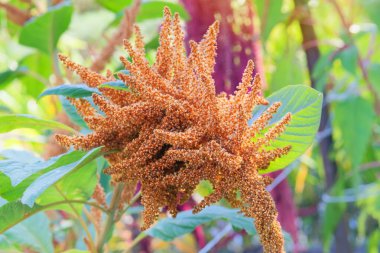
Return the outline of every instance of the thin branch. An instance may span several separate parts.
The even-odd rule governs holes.
[[[86,223],[73,205],[73,204],[68,202],[68,204],[75,214],[76,217],[82,226],[85,232],[89,243],[90,251],[94,253],[95,245],[88,227]],[[69,201],[68,200],[64,193],[55,185],[55,188],[60,195],[67,201]]]
[[[215,245],[217,245],[220,240],[229,233],[233,230],[232,226],[230,223],[224,227],[221,231],[216,234],[212,240],[205,245],[199,252],[200,253],[206,253],[210,251]]]
[[[108,216],[105,224],[96,244],[96,252],[100,253],[104,252],[103,248],[107,238],[107,234],[112,227],[115,221],[115,213],[118,208],[120,199],[121,199],[121,195],[124,185],[123,183],[120,183],[115,186],[113,194],[109,208]]]

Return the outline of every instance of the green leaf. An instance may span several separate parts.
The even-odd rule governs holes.
[[[256,4],[256,5],[258,13],[260,18],[261,24],[261,36],[264,42],[265,43],[269,37],[270,34],[273,28],[279,23],[285,19],[286,15],[281,11],[283,3],[283,1],[281,0],[257,0],[253,2]]]
[[[233,227],[239,230],[245,230],[248,234],[252,235],[256,233],[256,231],[253,225],[253,219],[246,217],[241,214],[239,210],[235,209],[231,209],[220,206],[210,206],[203,209],[199,214],[193,214],[192,210],[181,212],[178,214],[176,218],[172,218],[168,217],[157,222],[153,227],[146,231],[146,235],[147,234],[153,237],[159,238],[165,241],[169,241],[173,240],[178,237],[186,234],[191,232],[198,226],[212,221],[221,220],[225,220],[231,223]]]
[[[47,161],[42,161],[35,157],[28,156],[29,160],[26,160],[15,157],[12,159],[0,160],[0,171],[10,178],[13,187],[22,182],[23,180],[37,172],[55,163],[55,159],[51,159]]]
[[[0,89],[3,89],[14,80],[19,77],[23,75],[23,71],[26,69],[24,67],[20,67],[15,70],[7,70],[3,72],[0,73]]]
[[[333,134],[334,141],[337,143],[336,148],[340,144],[345,152],[345,162],[349,162],[348,166],[354,169],[359,166],[364,156],[368,144],[370,140],[372,125],[375,119],[375,113],[370,102],[363,98],[359,97],[355,97],[334,103],[332,108],[333,118],[332,122],[334,131]]]
[[[62,123],[50,120],[39,119],[31,115],[16,114],[14,115],[0,115],[0,133],[8,132],[16,129],[23,128],[29,128],[37,130],[48,129],[61,129],[69,131],[75,133],[76,131],[70,127]]]
[[[20,158],[10,157],[9,158],[10,153],[2,152],[1,155],[8,156],[8,160],[3,160],[4,166],[1,167],[1,172],[7,174],[0,174],[0,195],[9,201],[17,200],[22,197],[22,195],[27,187],[29,187],[37,178],[45,173],[49,172],[58,168],[72,164],[83,158],[88,152],[82,151],[72,151],[56,157],[50,158],[49,160],[42,162],[39,159],[35,160],[29,158],[30,162],[26,161],[23,157],[29,157],[18,153]],[[6,166],[6,162],[11,163],[17,163],[14,165],[12,165],[10,169]],[[14,187],[12,187],[11,182],[13,182]]]
[[[379,94],[380,96],[380,70],[379,72],[380,67],[380,63],[373,63],[368,66],[368,76],[375,89],[378,95]]]
[[[25,24],[20,33],[19,40],[20,44],[21,44],[35,48],[43,52],[48,54],[52,54],[55,50],[59,39],[62,34],[68,29],[70,23],[73,10],[72,6],[66,3],[62,3],[64,4],[57,5],[51,8],[45,13],[32,19]]]
[[[27,205],[23,205],[20,201],[15,201],[17,202],[10,202],[0,207],[0,234],[7,230],[13,226],[21,221],[42,210],[43,210],[43,207],[36,205],[32,208],[28,207]]]
[[[90,151],[79,160],[73,163],[59,167],[44,174],[35,180],[25,191],[21,199],[22,203],[26,204],[31,207],[34,205],[34,202],[38,196],[42,194],[45,190],[71,172],[79,169],[93,160],[99,156],[101,152],[102,147],[98,147]]]
[[[356,68],[358,64],[358,50],[356,46],[352,45],[350,46],[339,53],[338,58],[339,59],[340,59],[342,65],[346,70],[354,75],[356,74]]]
[[[4,233],[8,241],[12,242],[12,244],[19,244],[25,246],[38,252],[45,253],[54,253],[53,240],[52,233],[49,228],[50,224],[48,217],[43,213],[39,213],[27,219],[13,227]]]
[[[110,88],[118,90],[130,91],[129,87],[125,85],[126,84],[122,81],[118,80],[117,81],[113,81],[104,83],[99,86],[99,88]]]
[[[62,104],[62,106],[64,110],[69,117],[72,122],[83,128],[88,128],[87,124],[86,123],[83,119],[78,113],[76,108],[70,103],[66,97],[62,96],[60,96],[60,100]]]
[[[140,9],[136,19],[137,22],[143,21],[147,19],[162,18],[163,14],[163,10],[165,6],[169,7],[172,12],[173,13],[178,12],[182,19],[186,20],[190,19],[188,14],[182,5],[175,3],[167,1],[149,1],[147,2],[143,2],[143,3],[140,7]]]
[[[113,12],[118,12],[122,10],[132,3],[132,0],[111,0],[113,1],[105,0],[96,0],[97,3],[103,7]]]
[[[290,85],[274,93],[270,96],[267,99],[270,105],[266,106],[259,106],[254,110],[252,118],[249,123],[252,124],[254,120],[258,118],[267,108],[275,102],[281,102],[282,104],[278,111],[269,122],[269,126],[272,126],[285,116],[289,111],[292,115],[292,120],[282,135],[272,142],[271,147],[276,148],[291,145],[292,147],[290,152],[286,155],[281,157],[270,163],[270,166],[263,173],[267,173],[282,169],[292,162],[305,152],[308,147],[312,144],[319,127],[323,97],[323,95],[317,91],[307,86],[299,85]]]
[[[72,200],[78,200],[87,201],[92,195],[94,191],[96,185],[98,181],[97,172],[95,161],[92,161],[79,170],[74,171],[59,181],[54,185],[50,186],[47,190],[36,199],[35,203],[39,205],[45,206],[58,201],[64,201],[65,199]],[[52,207],[51,209],[57,209],[64,210],[67,212],[73,212],[72,208],[66,204],[61,205]],[[82,210],[83,204],[73,203],[72,206],[76,207],[79,213]],[[82,182],[79,185],[78,182]]]
[[[40,52],[36,52],[27,56],[21,60],[20,65],[25,68],[24,75],[19,79],[25,87],[28,94],[35,98],[37,98],[40,93],[44,90],[49,82],[49,78],[53,71],[53,66],[51,57],[45,54]]]
[[[45,90],[42,94],[40,94],[39,98],[41,98],[48,95],[61,95],[67,97],[77,98],[88,97],[92,95],[94,93],[101,94],[97,88],[93,88],[88,86],[84,84],[73,84],[75,85],[69,84],[65,84],[57,86]]]

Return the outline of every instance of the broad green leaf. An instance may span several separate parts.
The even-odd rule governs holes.
[[[19,38],[20,45],[21,44],[35,48],[43,52],[48,54],[52,54],[55,50],[57,44],[60,37],[68,28],[70,23],[73,10],[72,6],[66,3],[62,3],[64,4],[57,5],[49,9],[47,12],[28,21],[21,30]]]
[[[62,85],[56,86],[45,90],[42,94],[40,94],[39,98],[41,98],[48,95],[61,95],[67,97],[77,98],[88,97],[92,95],[94,93],[101,94],[97,88],[93,88],[88,86],[84,84],[64,84]]]
[[[37,172],[55,163],[55,159],[51,159],[47,161],[39,160],[38,158],[29,156],[30,158],[29,160],[25,160],[21,158],[13,157],[13,159],[0,160],[0,171],[10,178],[13,187],[17,185],[23,181],[23,180]]]
[[[41,195],[44,191],[68,174],[79,169],[87,164],[99,156],[101,153],[102,146],[94,149],[90,151],[79,160],[73,163],[62,166],[48,172],[44,174],[35,180],[25,191],[21,199],[22,203],[26,204],[32,207],[37,197]]]
[[[140,7],[136,20],[139,22],[147,19],[162,18],[163,14],[163,10],[165,6],[169,7],[172,13],[178,12],[182,19],[186,20],[190,19],[189,18],[188,14],[182,5],[175,3],[167,1],[146,1],[148,2],[143,2],[143,3]]]
[[[88,153],[83,151],[72,151],[67,153],[49,159],[49,160],[42,162],[37,159],[32,162],[32,158],[30,163],[22,159],[15,160],[15,158],[1,161],[0,162],[7,161],[11,163],[17,163],[9,169],[5,166],[0,167],[2,173],[6,172],[6,174],[0,174],[0,195],[9,201],[17,200],[22,197],[22,195],[27,187],[28,187],[40,176],[46,173],[61,167],[67,166],[76,162],[84,157]],[[12,187],[11,182],[16,186]],[[22,158],[21,154],[19,158]],[[1,153],[3,156],[4,152]]]
[[[65,199],[74,200],[81,200],[85,201],[89,199],[92,195],[96,185],[98,181],[97,175],[97,171],[95,161],[92,161],[79,170],[74,171],[59,181],[54,185],[51,186],[37,198],[35,202],[39,205],[45,206],[58,201],[64,201]],[[73,212],[72,208],[66,204],[61,205],[52,207],[52,209],[57,209],[64,210],[68,212]],[[80,212],[82,209],[83,204],[76,203],[71,205],[74,206]],[[77,182],[81,182],[80,184]]]
[[[105,0],[96,0],[97,3],[103,7],[113,12],[118,12],[122,10],[132,3],[132,0],[111,0],[113,1]]]
[[[129,87],[127,87],[123,81],[117,80],[118,81],[113,81],[104,83],[99,86],[99,88],[112,88],[118,90],[130,91]]]
[[[13,226],[29,217],[34,214],[44,209],[43,208],[43,207],[36,205],[32,208],[28,207],[27,205],[23,205],[20,201],[15,201],[17,202],[10,202],[0,207],[0,234],[7,230]]]
[[[289,112],[292,114],[292,118],[284,133],[274,141],[272,142],[271,147],[276,148],[291,145],[292,147],[290,152],[286,155],[271,162],[269,168],[263,172],[267,173],[282,169],[284,168],[305,152],[308,147],[312,144],[319,127],[323,97],[323,95],[317,91],[307,86],[299,85],[290,85],[274,93],[270,96],[267,99],[270,105],[266,106],[258,106],[253,113],[253,117],[248,124],[252,124],[269,106],[275,102],[281,102],[282,104],[278,111],[269,122],[269,126],[272,126],[281,119]]]
[[[37,98],[40,93],[44,90],[49,82],[49,78],[53,71],[53,66],[51,57],[43,53],[39,52],[34,53],[29,55],[24,58],[20,61],[20,65],[25,69],[24,74],[20,79],[28,94],[35,98]]]
[[[53,237],[49,227],[50,226],[48,217],[42,213],[38,213],[18,224],[10,229],[4,233],[8,240],[14,244],[19,244],[25,246],[38,252],[45,253],[54,253],[53,241]]]
[[[285,19],[286,15],[281,11],[283,3],[283,1],[281,0],[258,0],[254,1],[256,5],[258,13],[260,18],[262,32],[261,30],[261,36],[264,42],[265,43],[269,37],[270,33],[275,26],[279,23]]]
[[[165,241],[170,241],[180,236],[184,235],[193,231],[197,226],[213,221],[221,220],[225,220],[231,223],[233,227],[239,230],[245,230],[248,234],[252,235],[256,233],[256,231],[253,225],[253,219],[244,216],[236,209],[231,209],[220,206],[210,206],[203,209],[199,214],[193,214],[192,210],[181,212],[174,218],[169,217],[161,220],[156,223],[153,227],[146,231],[146,235],[147,234],[153,237],[159,238]]]
[[[345,162],[349,162],[348,166],[353,169],[357,168],[360,164],[366,151],[366,148],[370,140],[372,124],[373,124],[375,118],[375,114],[371,103],[363,98],[359,97],[354,97],[347,100],[337,102],[332,106],[333,120],[332,119],[333,127],[333,137],[338,146],[341,144],[345,153]]]
[[[39,119],[31,115],[16,114],[14,115],[0,115],[0,133],[8,132],[16,129],[23,128],[29,128],[38,130],[47,129],[61,129],[66,130],[72,132],[76,132],[75,130],[68,126],[59,122],[50,120]]]

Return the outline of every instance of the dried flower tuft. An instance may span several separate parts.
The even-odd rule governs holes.
[[[145,58],[144,45],[137,28],[136,49],[126,40],[124,45],[131,59],[121,57],[122,62],[131,75],[119,73],[119,77],[130,88],[130,92],[104,88],[100,88],[103,95],[94,94],[92,99],[105,115],[98,114],[85,99],[71,100],[94,132],[85,136],[73,136],[57,135],[56,139],[63,145],[86,150],[104,145],[106,151],[113,150],[118,151],[107,156],[111,166],[105,172],[111,174],[114,181],[127,182],[140,182],[144,209],[144,229],[149,228],[156,220],[162,207],[166,207],[174,217],[177,212],[177,206],[187,201],[195,188],[201,180],[209,180],[214,188],[214,192],[199,203],[194,209],[195,213],[224,197],[235,207],[239,207],[246,216],[254,218],[256,228],[266,252],[284,252],[283,239],[275,205],[265,187],[270,183],[270,179],[259,174],[259,170],[267,168],[271,161],[289,152],[290,146],[274,149],[268,148],[270,142],[283,133],[291,118],[289,113],[277,124],[263,132],[272,116],[278,109],[281,103],[275,103],[250,126],[248,124],[253,108],[257,105],[267,105],[268,101],[261,96],[259,75],[252,78],[254,63],[249,61],[241,81],[234,95],[228,96],[224,94],[216,95],[212,76],[216,54],[216,39],[218,31],[218,22],[214,23],[208,30],[201,42],[190,41],[190,55],[186,56],[178,13],[172,18],[169,8],[165,8],[163,22],[160,34],[160,45],[157,51],[156,61],[152,67]],[[89,86],[95,87],[108,79],[61,56],[60,58],[66,66],[76,72]],[[237,191],[241,193],[237,200]]]

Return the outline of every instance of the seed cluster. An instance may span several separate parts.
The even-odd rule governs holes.
[[[259,171],[268,167],[271,161],[289,152],[290,146],[273,149],[268,148],[270,142],[283,133],[291,118],[289,113],[275,125],[269,128],[267,124],[279,107],[281,103],[273,103],[250,127],[248,123],[255,105],[267,105],[268,101],[261,96],[259,75],[252,78],[254,63],[249,61],[236,92],[230,96],[224,94],[216,95],[212,74],[215,63],[218,22],[210,26],[202,41],[198,43],[190,40],[190,55],[186,56],[179,15],[175,14],[173,19],[169,9],[164,8],[164,19],[160,33],[160,45],[157,51],[156,61],[151,67],[145,58],[144,45],[139,28],[135,28],[135,48],[126,40],[124,46],[131,60],[121,56],[121,61],[130,74],[119,73],[118,77],[130,88],[130,92],[108,88],[99,88],[103,95],[93,94],[93,101],[104,114],[99,114],[88,101],[81,99],[71,100],[90,128],[93,132],[85,136],[75,136],[57,135],[56,140],[63,145],[86,150],[101,146],[107,151],[117,151],[106,156],[111,166],[104,172],[111,174],[114,181],[141,183],[144,224],[143,229],[149,228],[156,220],[162,207],[166,207],[174,217],[177,212],[177,206],[187,201],[201,180],[209,180],[215,191],[195,206],[194,213],[201,211],[204,207],[225,198],[230,202],[233,207],[240,208],[245,215],[255,219],[255,225],[266,252],[284,252],[283,239],[275,205],[265,187],[271,182],[271,178],[260,175]],[[111,73],[105,77],[75,63],[63,56],[59,57],[66,67],[76,72],[87,85],[96,87],[105,82],[113,80]]]

